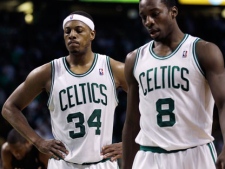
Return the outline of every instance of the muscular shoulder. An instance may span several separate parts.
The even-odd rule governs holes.
[[[211,69],[215,69],[215,64],[218,67],[223,67],[224,63],[223,56],[221,51],[217,45],[211,42],[210,42],[203,40],[199,40],[196,45],[196,54],[199,62],[204,72]]]
[[[50,90],[51,74],[51,63],[47,63],[43,65],[38,67],[31,71],[27,77],[25,82],[34,83],[39,86],[47,90],[48,91]]]
[[[127,65],[125,66],[130,65],[132,65],[130,66],[134,65],[135,59],[136,61],[137,50],[137,49],[127,54],[125,64]]]
[[[217,54],[221,54],[221,52],[217,45],[211,42],[210,42],[203,40],[199,40],[196,45],[196,51],[197,55],[201,57],[204,56],[210,56],[214,53]]]
[[[47,63],[43,65],[36,68],[30,72],[29,76],[40,76],[45,77],[45,76],[49,77],[50,74],[51,76],[51,63]]]
[[[10,152],[8,143],[6,142],[2,145],[1,150],[3,152]]]
[[[123,63],[119,61],[113,60],[115,59],[110,58],[110,63],[113,73],[120,70],[124,68],[124,63]]]
[[[12,158],[13,156],[9,148],[9,146],[7,142],[6,142],[2,145],[1,150],[1,155],[3,168],[9,168],[13,167],[11,165]]]
[[[130,83],[135,81],[135,79],[133,75],[133,71],[136,58],[137,52],[137,50],[135,50],[127,54],[125,62],[125,74],[126,80],[128,83],[129,85]]]

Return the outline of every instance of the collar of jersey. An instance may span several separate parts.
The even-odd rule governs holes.
[[[187,34],[185,34],[185,35],[179,44],[174,51],[170,54],[166,56],[158,56],[158,55],[154,53],[153,48],[154,40],[151,41],[149,45],[149,51],[151,55],[155,58],[160,60],[164,60],[169,58],[173,56],[179,49],[186,40],[187,39],[189,35]]]
[[[63,63],[65,67],[65,68],[69,74],[71,74],[73,76],[78,77],[82,77],[88,75],[94,68],[97,62],[98,58],[98,54],[94,53],[94,59],[92,64],[89,70],[86,72],[82,74],[77,74],[71,71],[68,66],[67,64],[66,57],[61,58],[63,59]]]

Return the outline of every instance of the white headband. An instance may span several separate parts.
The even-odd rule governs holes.
[[[94,29],[94,24],[92,20],[84,16],[77,14],[72,14],[68,16],[64,19],[63,24],[63,30],[65,25],[68,21],[74,20],[78,20],[81,21],[91,28],[93,31]]]

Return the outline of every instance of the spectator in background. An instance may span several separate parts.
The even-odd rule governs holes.
[[[34,146],[23,137],[14,129],[12,129],[9,133],[7,138],[7,142],[4,143],[1,148],[1,152],[2,164],[3,169],[47,169],[47,167],[49,156],[38,151],[36,147]]]

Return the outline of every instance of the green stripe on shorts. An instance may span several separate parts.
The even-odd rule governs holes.
[[[188,149],[183,149],[175,150],[168,151],[159,147],[144,146],[140,146],[140,150],[145,151],[149,151],[155,153],[175,153],[181,151],[185,151]],[[191,147],[191,148],[195,148],[196,147]],[[189,149],[190,149],[189,147],[188,150]]]
[[[211,155],[213,159],[214,163],[216,163],[216,159],[214,158],[216,158],[214,154],[216,153],[214,149],[214,147],[213,143],[209,143],[207,144],[210,150]]]

